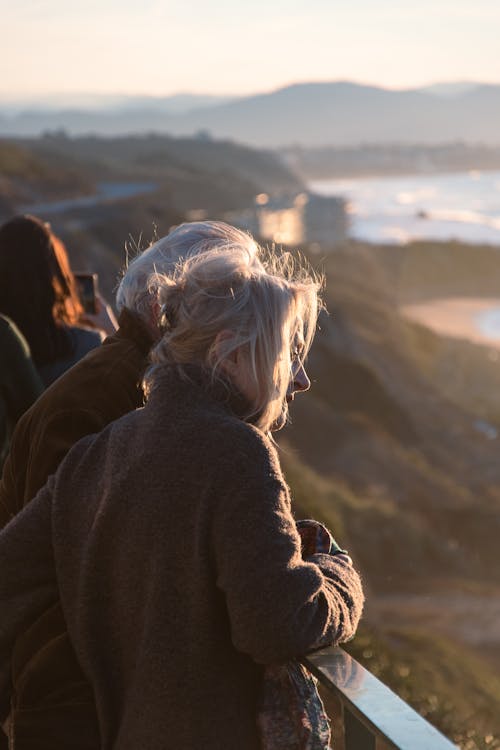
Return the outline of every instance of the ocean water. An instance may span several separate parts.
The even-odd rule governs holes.
[[[414,239],[458,240],[471,243],[484,243],[500,245],[500,171],[486,172],[471,171],[451,174],[323,180],[309,182],[309,189],[323,195],[340,195],[347,198],[351,221],[351,236],[365,241],[403,244]]]
[[[500,342],[500,306],[493,306],[476,315],[474,322],[481,334],[492,341]]]

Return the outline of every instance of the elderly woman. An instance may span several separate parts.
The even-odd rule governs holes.
[[[179,267],[174,280],[166,279],[161,294],[164,334],[153,353],[153,366],[146,377],[147,406],[114,422],[99,435],[81,439],[32,502],[0,533],[0,720],[9,715],[9,660],[15,634],[60,596],[72,644],[96,695],[103,750],[223,749],[257,750],[260,745],[256,721],[257,702],[262,683],[263,665],[285,661],[320,645],[352,637],[363,606],[359,577],[346,557],[315,553],[303,560],[300,540],[291,512],[289,495],[269,431],[283,426],[293,394],[310,386],[302,364],[315,331],[318,286],[304,274],[294,278],[243,245],[227,244],[189,259]]]

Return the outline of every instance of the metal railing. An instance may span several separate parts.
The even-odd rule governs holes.
[[[335,750],[456,750],[456,746],[431,725],[399,697],[348,654],[338,647],[331,647],[314,653],[302,658],[302,662],[318,679],[323,686],[336,700],[337,709],[332,717]]]

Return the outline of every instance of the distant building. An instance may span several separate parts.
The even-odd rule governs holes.
[[[264,193],[256,196],[254,206],[241,212],[233,212],[226,218],[233,223],[264,239],[283,244],[293,245],[307,243],[318,243],[326,247],[340,243],[346,239],[349,225],[345,200],[338,197],[324,197],[310,192],[303,192],[290,196],[271,197]]]
[[[258,235],[264,239],[268,239],[281,244],[299,244],[305,240],[304,233],[303,208],[308,196],[304,192],[292,197],[270,198],[264,194],[256,197],[257,215],[259,230]]]
[[[304,234],[306,242],[315,242],[325,246],[338,244],[346,240],[349,228],[349,221],[346,202],[343,198],[331,196],[322,196],[312,193],[308,193],[308,199],[304,206],[303,213]]]

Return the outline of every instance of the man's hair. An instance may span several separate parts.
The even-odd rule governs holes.
[[[223,222],[217,221],[205,221],[199,222],[183,223],[141,253],[130,262],[119,285],[116,296],[116,303],[119,313],[124,308],[134,311],[146,322],[151,322],[152,308],[158,296],[158,286],[160,279],[172,276],[178,263],[183,259],[205,252],[215,247],[220,248],[244,247],[251,256],[257,255],[258,247],[254,239],[248,234]]]
[[[157,279],[165,333],[151,354],[153,365],[146,377],[146,392],[154,387],[155,371],[166,363],[175,364],[185,377],[189,377],[186,365],[198,364],[210,373],[212,380],[221,379],[227,381],[223,371],[223,363],[232,353],[241,348],[258,395],[243,418],[252,421],[266,432],[278,420],[286,415],[286,394],[292,371],[291,350],[298,332],[304,335],[302,356],[306,356],[314,336],[318,310],[318,280],[292,260],[290,254],[267,253],[245,237],[244,243],[226,242],[214,243],[211,249],[188,258],[177,266],[174,276]]]

